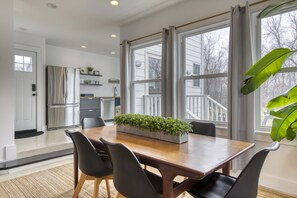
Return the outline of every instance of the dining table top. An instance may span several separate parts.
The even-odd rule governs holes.
[[[138,158],[144,159],[153,166],[155,165],[162,164],[180,170],[180,175],[187,176],[196,179],[200,179],[217,170],[239,155],[245,152],[254,146],[254,143],[233,140],[217,137],[211,137],[203,135],[199,135],[190,133],[188,135],[188,142],[179,144],[153,139],[135,135],[119,132],[116,131],[116,125],[87,129],[81,131],[93,142],[99,141],[100,137],[110,142],[117,143],[122,143],[130,148]]]

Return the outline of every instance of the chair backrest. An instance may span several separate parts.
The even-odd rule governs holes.
[[[104,126],[106,126],[105,122],[104,121],[101,117],[97,117],[93,118],[83,118],[82,123],[82,129],[93,128]]]
[[[245,168],[244,168],[234,184],[225,197],[228,198],[233,198],[237,197],[244,198],[255,198],[257,197],[258,185],[259,176],[264,162],[269,152],[277,150],[279,147],[279,142],[274,142],[273,144],[266,148],[260,151],[254,155]]]
[[[97,153],[94,147],[86,136],[80,132],[71,132],[67,130],[65,132],[72,140],[75,147],[77,151],[78,157],[78,161],[79,169],[84,173],[87,175],[99,177],[109,175],[112,169],[105,164]]]
[[[192,121],[190,124],[192,125],[192,131],[193,129],[192,133],[203,135],[211,136],[215,137],[216,135],[216,129],[215,124],[211,123],[201,122],[196,121]]]
[[[119,193],[126,197],[133,198],[140,198],[138,197],[147,198],[151,198],[160,197],[160,195],[155,189],[143,170],[138,160],[132,151],[123,144],[117,144],[111,143],[101,138],[100,140],[106,145],[113,165],[113,179],[115,187]]]

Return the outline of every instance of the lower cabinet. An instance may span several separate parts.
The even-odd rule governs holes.
[[[101,117],[100,99],[101,98],[96,98],[92,97],[88,98],[87,97],[85,98],[81,98],[80,101],[80,120],[81,122],[83,118],[90,118],[97,117]]]

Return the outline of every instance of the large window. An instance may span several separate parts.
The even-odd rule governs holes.
[[[256,35],[262,40],[258,45],[260,48],[258,56],[263,56],[270,51],[276,48],[285,47],[293,49],[297,49],[297,11],[289,11],[283,13],[260,20],[258,27],[261,31],[257,31],[262,35]],[[269,112],[266,107],[267,102],[271,99],[283,93],[297,83],[297,56],[295,55],[290,58],[286,63],[285,61],[284,68],[275,76],[270,78],[260,89],[256,96],[256,105],[260,108],[256,108],[256,125],[258,130],[266,130],[272,126],[272,118],[269,114]]]
[[[132,84],[133,89],[132,106],[132,112],[139,114],[145,114],[155,116],[161,116],[161,76],[162,72],[161,67],[161,57],[162,45],[159,43],[154,43],[156,44],[146,45],[132,49],[132,71],[133,75]]]
[[[229,27],[223,27],[199,32],[192,34],[183,36],[183,60],[184,70],[183,74],[184,82],[184,96],[183,119],[190,119],[203,120],[225,124],[227,121],[227,94],[228,82],[227,78],[228,66],[228,56],[229,34]]]

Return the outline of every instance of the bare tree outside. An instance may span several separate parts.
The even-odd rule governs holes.
[[[223,29],[217,30],[203,34],[202,52],[203,54],[203,66],[204,74],[208,74],[227,73],[228,69],[228,42],[229,28],[225,28]],[[209,95],[216,101],[227,108],[227,94],[228,84],[226,76],[220,78],[209,78],[204,80],[204,94]]]

